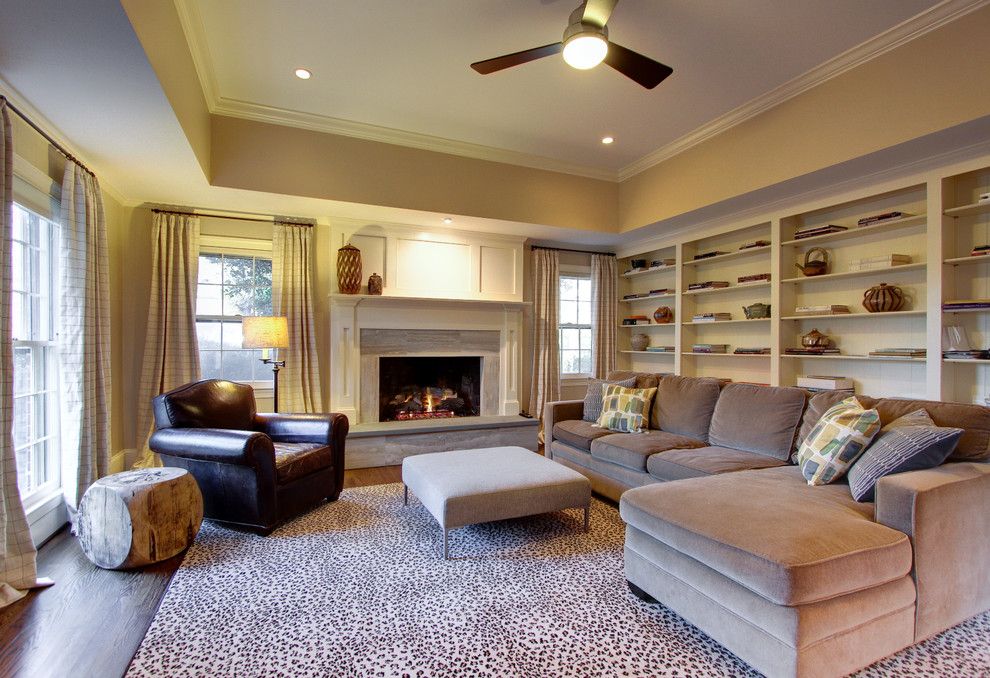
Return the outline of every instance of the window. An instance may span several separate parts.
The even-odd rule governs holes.
[[[561,375],[591,375],[593,371],[592,363],[591,296],[591,283],[589,275],[564,274],[560,276],[560,307],[559,329],[560,365]]]
[[[201,253],[199,260],[197,303],[197,332],[202,378],[220,378],[241,382],[272,383],[272,369],[260,362],[261,349],[241,349],[242,337],[241,316],[272,315],[272,266],[270,257],[227,252]]]
[[[13,209],[12,263],[12,287],[11,310],[14,364],[14,411],[13,436],[18,474],[18,485],[23,501],[27,504],[57,489],[60,481],[58,376],[55,311],[58,240],[58,225],[16,204]]]

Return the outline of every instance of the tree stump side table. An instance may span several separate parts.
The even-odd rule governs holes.
[[[182,552],[192,544],[203,520],[203,499],[195,479],[184,469],[166,467],[134,470],[107,476],[95,482],[86,492],[79,506],[77,525],[79,541],[83,552],[94,564],[106,569],[127,569],[162,561]]]

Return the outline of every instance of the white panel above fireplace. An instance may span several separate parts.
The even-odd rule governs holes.
[[[487,294],[503,296],[512,296],[518,294],[516,269],[519,264],[516,249],[511,247],[480,246],[480,289],[483,294]]]
[[[470,245],[432,240],[417,240],[402,238],[396,238],[396,265],[395,286],[397,292],[415,296],[420,296],[437,294],[443,295],[468,296],[471,292],[471,250]]]

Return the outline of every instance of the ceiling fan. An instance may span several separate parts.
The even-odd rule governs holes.
[[[618,0],[587,0],[572,12],[561,42],[554,43],[477,62],[471,64],[471,68],[482,74],[488,74],[562,52],[564,60],[573,67],[581,70],[593,68],[603,61],[611,67],[650,90],[672,74],[672,68],[608,40],[607,22]]]

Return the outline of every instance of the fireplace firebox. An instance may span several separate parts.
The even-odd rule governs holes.
[[[426,357],[412,356],[408,357],[379,357],[379,421],[400,421],[475,416],[480,416],[482,358],[475,356]]]

